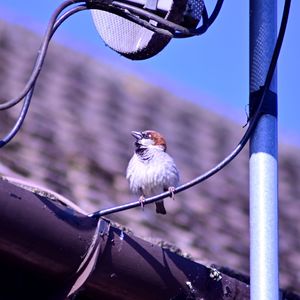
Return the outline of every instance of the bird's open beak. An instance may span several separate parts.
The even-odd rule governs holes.
[[[142,139],[143,135],[142,132],[134,131],[131,132],[131,133],[133,137],[137,139],[138,140]]]

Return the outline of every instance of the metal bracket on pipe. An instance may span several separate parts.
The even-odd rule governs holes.
[[[277,117],[278,113],[278,109],[276,104],[275,106],[274,103],[277,103],[277,94],[271,91],[272,90],[267,90],[263,99],[262,100],[263,102],[261,107],[260,108],[260,115],[267,114]],[[250,96],[250,118],[253,117],[259,107],[262,95],[264,92],[264,88],[262,85],[259,90],[251,93]]]

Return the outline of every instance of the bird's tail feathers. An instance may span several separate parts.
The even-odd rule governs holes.
[[[166,214],[166,210],[164,206],[164,202],[162,201],[157,201],[159,202],[155,202],[156,208],[156,213],[165,215]]]

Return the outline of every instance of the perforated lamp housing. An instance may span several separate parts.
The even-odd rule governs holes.
[[[157,54],[168,44],[171,39],[170,37],[163,34],[154,32],[142,26],[110,12],[93,9],[92,14],[93,19],[98,32],[105,43],[109,47],[120,54],[132,60],[141,60],[149,58]],[[196,28],[197,24],[199,23],[204,5],[203,0],[163,0],[158,1],[156,10],[150,10],[154,13],[159,13],[160,17],[162,14],[165,19],[184,26],[188,28]],[[131,5],[135,5],[138,7],[145,7],[142,5],[130,2]],[[151,25],[158,26],[155,22],[151,20]],[[141,0],[137,0],[137,2],[142,2]]]

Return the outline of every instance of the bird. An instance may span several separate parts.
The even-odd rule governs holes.
[[[146,130],[144,131],[132,131],[131,133],[135,140],[135,151],[128,164],[126,173],[126,177],[129,182],[129,186],[131,191],[138,196],[142,207],[143,207],[143,202],[145,198],[159,194],[166,191],[172,192],[171,193],[173,200],[175,187],[177,187],[179,182],[179,172],[173,159],[166,151],[167,147],[165,138],[158,132],[153,130]],[[163,200],[155,202],[156,208],[156,213],[165,215],[166,211]]]

